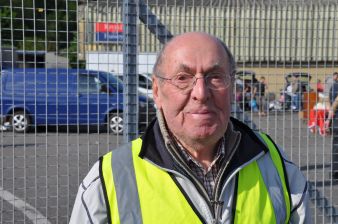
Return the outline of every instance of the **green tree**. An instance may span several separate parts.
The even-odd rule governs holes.
[[[11,18],[14,17],[16,17],[16,13],[15,12],[11,12],[10,8],[1,7],[0,10],[0,21],[2,45],[1,45],[2,47],[7,46],[11,46],[12,44],[12,33],[11,26],[12,22]]]
[[[74,48],[78,45],[70,40],[76,39],[77,27],[77,2],[72,0],[23,0],[0,0],[0,14],[1,42],[2,46],[12,46],[20,50],[33,50],[52,51],[58,53],[65,52],[70,47]],[[77,60],[77,54],[75,59],[73,54],[72,57],[71,55],[72,60]]]

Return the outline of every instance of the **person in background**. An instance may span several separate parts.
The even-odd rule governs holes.
[[[153,94],[157,109],[157,119],[151,122],[144,135],[102,156],[94,165],[80,185],[72,213],[70,223],[225,223],[307,223],[312,221],[308,203],[307,182],[297,166],[287,159],[282,151],[267,134],[255,132],[243,123],[230,117],[234,81],[235,61],[227,46],[217,38],[203,32],[191,32],[176,36],[164,45],[156,61],[153,71]]]
[[[250,100],[252,99],[251,86],[247,83],[245,83],[244,86],[244,92],[243,90],[244,96],[244,110],[251,110],[252,107],[251,106],[252,101]]]
[[[245,108],[244,107],[244,99],[243,95],[244,91],[243,88],[244,84],[242,80],[238,79],[235,82],[235,101],[237,106],[241,109]]]
[[[259,111],[259,115],[264,116],[266,115],[265,110],[266,112],[266,106],[265,95],[267,88],[266,80],[264,76],[261,76],[255,86],[255,95],[258,100]]]
[[[295,111],[301,110],[301,106],[302,104],[301,100],[302,92],[301,87],[301,83],[299,79],[299,76],[292,76],[292,80],[291,84],[292,88],[292,94],[291,109]]]
[[[316,86],[317,92],[318,93],[322,93],[324,90],[324,86],[320,79],[318,79],[317,82]]]
[[[324,92],[323,92],[326,97],[330,98],[330,92],[332,85],[334,81],[333,80],[333,75],[331,74],[327,76],[326,75],[324,87]]]
[[[332,161],[331,174],[333,179],[338,179],[338,72],[334,72],[333,75],[333,83],[331,87],[329,96],[330,98],[330,102],[331,104],[330,109],[326,123],[326,127],[327,125],[328,127],[330,122],[332,129]]]

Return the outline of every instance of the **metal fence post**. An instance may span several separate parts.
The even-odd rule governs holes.
[[[165,25],[161,23],[157,17],[149,8],[147,4],[142,1],[144,0],[139,0],[139,9],[140,13],[139,14],[139,18],[145,25],[152,34],[154,34],[161,43],[164,44],[173,37],[173,36],[169,30],[167,29]]]
[[[137,10],[138,4],[137,0],[123,0],[123,13],[124,35],[123,50],[123,70],[124,78],[123,76],[124,86],[124,95],[123,106],[124,116],[123,114],[124,124],[123,141],[128,142],[136,138],[138,133],[138,106],[137,77],[137,42],[138,38],[137,31]]]

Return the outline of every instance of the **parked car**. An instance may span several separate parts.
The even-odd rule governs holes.
[[[152,81],[151,74],[149,73],[141,73],[143,74],[138,74],[138,91],[140,95],[143,95],[151,99],[153,99],[152,86]],[[124,76],[120,75],[117,77],[122,81],[123,81],[123,77]]]
[[[310,74],[309,73],[299,72],[294,72],[285,75],[285,84],[283,89],[281,89],[280,96],[280,100],[281,108],[285,110],[287,110],[291,108],[292,93],[292,87],[291,89],[292,80],[297,77],[300,83],[300,99],[302,99],[302,96],[304,92],[308,92],[312,91],[310,84],[311,78],[312,78]]]
[[[149,73],[141,73],[143,74],[139,74],[139,86],[138,90],[144,95],[152,99],[153,99],[152,86],[152,81],[151,74]]]
[[[293,77],[298,77],[299,81],[300,81],[301,89],[302,92],[307,92],[311,91],[311,87],[310,84],[312,77],[309,73],[299,72],[293,72],[295,73],[290,73],[286,75],[285,76],[285,87],[286,87],[291,84]]]
[[[111,73],[78,69],[14,69],[12,70],[3,70],[1,74],[1,91],[0,96],[1,102],[1,106],[0,110],[3,122],[9,122],[15,132],[24,132],[29,131],[31,127],[55,125],[85,125],[106,126],[110,132],[120,135],[123,131],[123,85],[121,81]],[[139,112],[140,130],[146,126],[146,121],[150,121],[155,114],[153,100],[139,95]]]

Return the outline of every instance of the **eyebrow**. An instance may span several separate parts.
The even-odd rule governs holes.
[[[189,73],[193,73],[195,72],[194,69],[193,69],[189,66],[185,64],[180,64],[176,70],[176,72],[183,71],[185,71]],[[219,62],[217,62],[206,70],[205,73],[207,73],[214,70],[219,70],[223,69]]]

